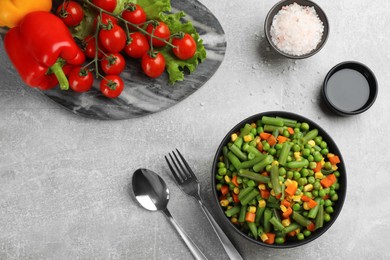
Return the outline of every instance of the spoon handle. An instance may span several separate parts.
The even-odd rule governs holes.
[[[230,259],[235,260],[241,260],[243,259],[240,254],[220,227],[206,207],[203,203],[202,200],[197,200],[200,204],[201,208],[207,217],[209,221],[217,235],[226,252]]]
[[[164,213],[170,221],[170,222],[174,227],[177,231],[186,244],[193,255],[197,260],[207,260],[207,258],[205,256],[196,245],[190,238],[181,228],[178,224],[174,219],[168,210],[168,209],[162,211],[164,212]]]

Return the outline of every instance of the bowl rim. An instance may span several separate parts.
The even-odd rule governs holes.
[[[325,45],[328,39],[330,26],[326,14],[323,10],[318,4],[313,1],[309,0],[280,0],[269,10],[266,16],[264,26],[264,31],[268,42],[272,47],[275,51],[283,56],[288,58],[297,60],[298,59],[303,59],[308,58],[319,52]],[[293,4],[295,2],[301,5],[310,6],[314,7],[318,16],[322,15],[325,18],[320,20],[323,22],[324,28],[324,32],[321,40],[317,48],[306,54],[297,56],[298,55],[293,55],[286,53],[282,51],[273,43],[272,38],[268,29],[272,26],[273,16],[271,18],[271,14],[276,10],[280,10],[285,5]]]
[[[371,69],[366,65],[360,62],[350,60],[352,61],[347,61],[341,62],[337,64],[331,68],[324,79],[321,91],[323,99],[329,108],[334,112],[339,115],[345,116],[356,115],[364,112],[370,108],[375,102],[378,94],[378,82],[375,75]],[[361,108],[353,111],[349,111],[341,109],[335,106],[329,98],[326,90],[328,81],[333,74],[338,71],[345,68],[347,68],[355,70],[359,72],[369,81],[370,93],[369,99],[367,101]],[[371,84],[367,77],[370,77],[372,84]],[[361,70],[357,70],[356,68],[357,67]],[[364,71],[365,73],[361,72]]]
[[[213,196],[213,200],[216,201],[218,214],[220,214],[223,220],[224,224],[228,225],[229,228],[234,230],[243,237],[253,243],[265,247],[281,249],[297,247],[304,245],[316,239],[326,232],[336,221],[342,210],[345,201],[347,190],[347,178],[346,169],[343,157],[339,149],[334,141],[326,131],[314,121],[306,117],[291,112],[281,111],[267,111],[265,112],[261,112],[248,117],[236,124],[224,137],[218,147],[213,160],[211,175],[211,179]],[[217,164],[223,148],[229,142],[231,134],[235,133],[247,123],[257,122],[263,116],[279,116],[294,119],[300,122],[307,122],[310,126],[310,128],[317,128],[320,134],[327,143],[331,151],[339,156],[341,162],[338,165],[338,170],[340,174],[339,180],[342,184],[337,193],[339,197],[337,202],[334,207],[334,211],[330,221],[325,223],[321,229],[317,231],[313,231],[311,235],[303,240],[290,242],[285,244],[274,244],[270,245],[254,239],[250,237],[238,229],[226,216],[223,209],[219,203],[217,190],[215,189],[216,183],[215,175],[217,174]]]

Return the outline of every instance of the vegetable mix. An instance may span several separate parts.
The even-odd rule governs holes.
[[[311,128],[308,123],[280,117],[263,116],[260,120],[246,125],[238,132],[231,135],[229,143],[223,147],[217,166],[216,185],[220,205],[231,222],[241,231],[254,239],[269,244],[283,244],[289,241],[303,240],[331,220],[334,206],[338,199],[338,191],[340,187],[338,180],[340,173],[337,166],[340,162],[340,157],[330,151],[326,142],[319,134],[318,129]]]

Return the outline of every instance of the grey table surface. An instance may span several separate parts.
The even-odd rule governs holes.
[[[244,118],[259,112],[274,110],[292,111],[316,121],[334,138],[344,157],[348,176],[348,189],[343,211],[333,226],[323,236],[304,246],[292,249],[277,250],[260,247],[250,244],[235,232],[226,232],[245,259],[389,259],[390,229],[389,185],[390,137],[388,139],[390,86],[389,60],[390,56],[390,2],[361,0],[317,1],[327,14],[330,24],[330,35],[326,46],[316,55],[305,60],[294,61],[281,58],[268,48],[263,31],[264,18],[275,1],[223,1],[201,0],[217,17],[225,30],[228,46],[224,62],[214,76],[200,89],[182,102],[164,111],[136,119],[113,121],[100,121],[81,117],[66,111],[37,92],[22,88],[20,79],[7,77],[8,70],[3,70],[0,76],[0,259],[192,259],[191,254],[162,214],[150,212],[139,207],[129,192],[132,174],[138,167],[146,167],[159,173],[166,181],[171,191],[170,210],[176,219],[210,259],[228,259],[196,201],[182,193],[169,175],[163,156],[176,147],[180,149],[198,175],[207,206],[216,218],[221,219],[211,198],[210,170],[215,151],[227,131]],[[375,72],[379,83],[379,95],[373,107],[364,113],[353,117],[334,117],[324,106],[320,98],[320,87],[327,72],[336,64],[347,60],[355,60],[366,64]],[[1,57],[0,61],[12,70],[7,57]]]

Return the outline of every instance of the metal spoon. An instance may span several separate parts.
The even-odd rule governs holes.
[[[135,197],[138,202],[142,206],[146,209],[152,211],[162,211],[166,216],[177,231],[188,247],[193,255],[197,259],[207,259],[204,255],[191,239],[185,233],[180,227],[174,219],[170,213],[167,207],[169,200],[169,190],[166,184],[162,178],[154,172],[150,170],[141,168],[135,171],[132,178],[132,186]]]

